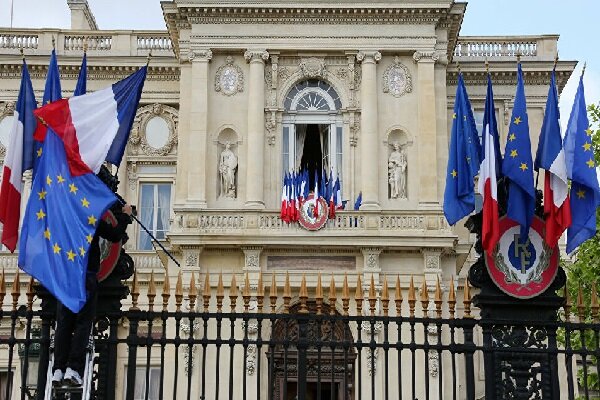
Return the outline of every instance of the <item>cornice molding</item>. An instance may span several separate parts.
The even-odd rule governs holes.
[[[525,85],[538,85],[545,86],[549,85],[551,70],[539,71],[523,71],[523,76]],[[494,85],[504,85],[515,86],[517,81],[516,75],[516,71],[490,71],[492,79]],[[485,86],[487,83],[487,73],[483,69],[480,71],[463,71],[463,78],[466,85],[478,85]],[[559,93],[561,92],[571,75],[571,71],[559,71],[556,71],[556,77]],[[446,80],[447,86],[456,86],[458,82],[458,72],[448,70]]]
[[[138,65],[122,65],[116,66],[115,65],[88,65],[88,80],[120,80],[140,69]],[[147,77],[147,81],[179,81],[180,75],[180,70],[179,66],[149,66]],[[21,73],[21,63],[16,64],[0,64],[0,78],[5,79],[20,79]],[[61,79],[76,80],[79,73],[79,66],[61,65],[59,68]],[[28,69],[32,79],[45,79],[49,65],[28,65]]]

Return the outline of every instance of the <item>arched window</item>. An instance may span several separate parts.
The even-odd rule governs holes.
[[[341,101],[336,91],[326,82],[318,80],[306,80],[298,83],[289,91],[284,102],[284,107],[286,111],[313,111],[327,111],[338,110],[342,108]]]

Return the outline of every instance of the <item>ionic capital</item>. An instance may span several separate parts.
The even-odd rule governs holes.
[[[265,50],[254,50],[248,49],[244,54],[244,58],[245,58],[247,62],[251,63],[256,62],[265,63],[269,58],[269,53]]]
[[[356,56],[357,61],[361,63],[376,63],[381,60],[382,56],[380,52],[378,51],[359,51]]]
[[[431,62],[436,63],[439,59],[439,55],[434,51],[417,51],[413,54],[413,58],[416,63],[423,62]]]
[[[190,62],[199,61],[209,62],[212,58],[213,54],[211,50],[209,49],[193,49],[195,50],[190,50],[188,54],[188,58]]]

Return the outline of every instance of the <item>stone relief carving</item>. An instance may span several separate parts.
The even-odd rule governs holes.
[[[236,196],[236,178],[235,180],[238,164],[238,159],[231,149],[231,143],[225,142],[225,149],[221,152],[219,161],[220,187],[220,197],[235,198]]]
[[[392,143],[393,150],[388,159],[388,170],[389,194],[391,199],[407,199],[407,156],[403,146],[396,142]]]
[[[129,185],[129,189],[133,191],[136,190],[137,186],[137,178],[138,180],[137,171],[137,163],[133,162],[129,163],[127,163],[127,177]]]
[[[270,146],[274,146],[276,139],[275,131],[276,125],[275,113],[274,111],[269,114],[266,114],[265,119],[265,127],[268,133],[267,137],[267,141]]]
[[[383,75],[383,92],[391,94],[395,97],[399,97],[407,93],[412,92],[412,81],[410,73],[407,67],[400,62],[400,58],[396,56],[394,59],[394,63],[387,67]]]
[[[192,252],[190,254],[189,252],[186,258],[186,266],[189,267],[193,267],[197,266],[198,261],[198,257],[199,257],[198,253]]]
[[[292,74],[293,73],[289,68],[285,66],[281,66],[278,70],[278,76],[281,80],[282,82],[287,80]]]
[[[171,153],[174,149],[178,142],[177,128],[178,124],[178,110],[172,107],[157,103],[138,108],[134,121],[128,143],[129,154],[134,155],[138,155],[141,151],[144,155],[153,156],[165,156]],[[150,141],[147,134],[148,123],[155,117],[163,118],[168,130],[167,136],[161,146],[153,146]]]
[[[195,50],[190,50],[188,54],[188,60],[191,62],[195,60],[202,61],[207,61],[207,62],[211,60],[213,55],[212,51],[209,49],[197,49]]]
[[[245,248],[243,250],[245,258],[245,263],[244,270],[260,270],[260,258],[261,248]]]
[[[325,78],[327,73],[325,60],[321,58],[310,57],[312,58],[302,59],[299,64],[299,68],[301,72],[303,77],[308,78],[316,78],[318,77]]]
[[[220,92],[228,96],[232,96],[239,92],[243,92],[244,81],[244,77],[242,69],[234,63],[233,57],[227,56],[225,63],[217,69],[215,77],[215,91]]]

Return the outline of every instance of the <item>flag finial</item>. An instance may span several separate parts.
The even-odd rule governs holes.
[[[587,64],[587,62],[584,62],[584,66],[583,67],[581,76],[583,77],[584,76]]]
[[[517,56],[517,63],[519,64],[521,62],[521,58],[522,54],[520,47],[517,51],[516,58]]]
[[[486,74],[489,74],[489,61],[487,55],[485,58],[485,66]]]
[[[25,58],[24,51],[23,47],[20,47],[20,50],[19,50],[23,61],[25,61]]]
[[[460,64],[457,60],[456,64],[459,76],[462,73]]]
[[[52,45],[54,51],[55,49],[56,40],[54,36],[52,36]]]
[[[553,69],[556,69],[557,64],[559,59],[559,55],[558,50],[557,52],[554,59]]]
[[[149,51],[147,58],[146,66],[148,66],[152,57],[152,53],[150,52]]]
[[[88,36],[84,37],[83,50],[85,55],[87,53],[88,47],[88,37],[86,37]]]

